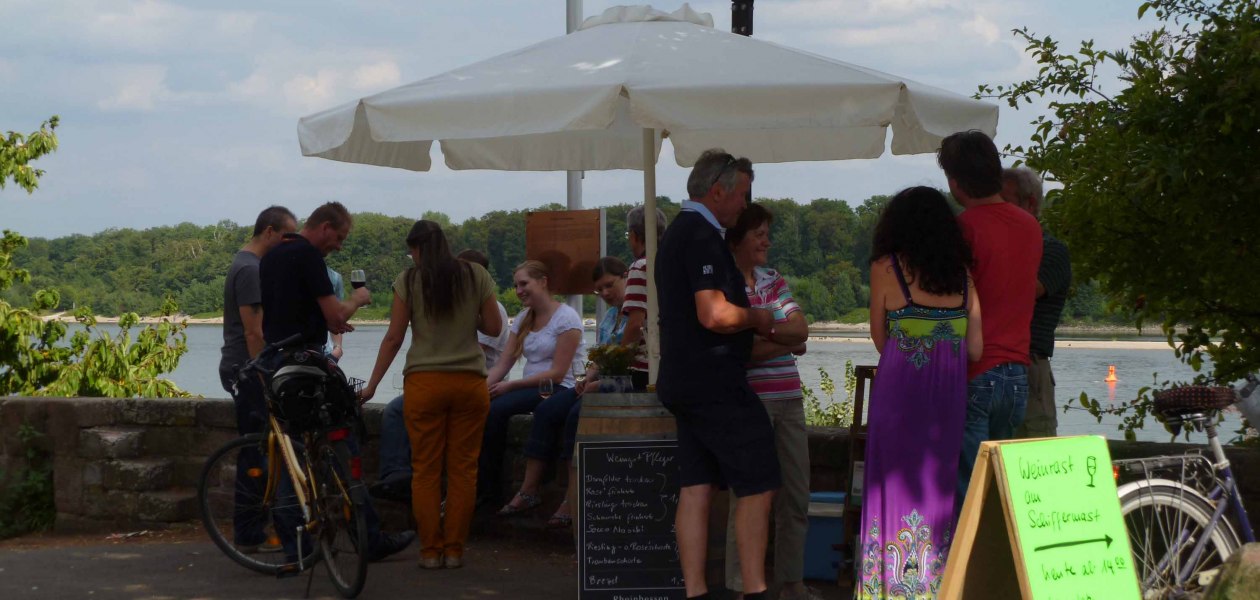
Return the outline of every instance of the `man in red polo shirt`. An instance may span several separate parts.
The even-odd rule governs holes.
[[[958,219],[975,258],[972,273],[984,316],[982,323],[984,346],[980,360],[969,364],[967,417],[961,454],[956,504],[960,508],[965,496],[980,443],[986,440],[1011,438],[1023,420],[1027,404],[1030,327],[1036,295],[1037,272],[1042,253],[1041,230],[1038,221],[1022,209],[1004,201],[1000,194],[1002,187],[1002,168],[998,152],[992,140],[982,132],[974,130],[952,134],[943,140],[937,159],[947,177],[951,193],[965,209]]]

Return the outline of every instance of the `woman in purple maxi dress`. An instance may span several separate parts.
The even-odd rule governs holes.
[[[876,229],[871,276],[871,330],[881,355],[870,398],[859,548],[857,599],[920,600],[936,599],[954,527],[954,495],[966,410],[967,361],[982,348],[979,335],[979,306],[966,270],[971,256],[943,195],[932,188],[912,188],[899,193],[886,208]]]

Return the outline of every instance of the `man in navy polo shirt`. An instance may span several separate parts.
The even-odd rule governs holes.
[[[370,293],[367,287],[355,289],[347,300],[339,301],[334,293],[324,258],[328,253],[340,250],[352,227],[352,217],[344,206],[337,202],[329,202],[317,208],[307,220],[299,233],[285,235],[281,243],[264,256],[260,266],[263,312],[263,332],[266,343],[274,343],[295,334],[302,334],[302,343],[311,348],[323,349],[329,332],[337,334],[353,331],[353,327],[347,322],[359,308],[370,303]],[[369,530],[369,560],[380,560],[407,547],[415,537],[414,530],[388,535],[380,532],[379,516],[369,501],[365,514]],[[287,553],[296,556],[296,551],[282,538]],[[352,436],[350,440],[352,453],[358,455],[358,448]]]
[[[753,176],[751,161],[715,149],[706,151],[696,162],[687,182],[689,199],[663,236],[654,268],[660,303],[661,365],[657,386],[658,399],[676,416],[681,488],[676,520],[677,543],[688,598],[708,598],[705,572],[709,511],[714,492],[728,486],[737,498],[735,520],[745,600],[761,600],[766,590],[764,567],[769,515],[774,492],[780,487],[780,476],[771,423],[759,398],[747,383],[745,366],[750,357],[754,332],[773,340],[773,313],[749,308],[744,281],[725,242],[724,227],[732,226],[745,208]]]

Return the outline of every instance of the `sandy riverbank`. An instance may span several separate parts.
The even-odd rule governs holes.
[[[1161,340],[1105,339],[1136,336],[1142,334],[1136,328],[1119,326],[1093,325],[1088,326],[1068,325],[1059,327],[1057,332],[1060,337],[1088,337],[1097,339],[1061,339],[1056,342],[1056,348],[1127,349],[1153,350],[1158,349],[1170,349],[1167,343]],[[814,343],[841,343],[870,344],[869,324],[852,324],[832,322],[820,322],[811,325],[809,342]],[[185,321],[191,325],[222,325],[222,317],[194,318],[177,314],[176,319]],[[58,319],[70,322],[74,320],[71,314],[63,312],[43,316],[44,320]],[[352,320],[353,325],[387,325],[387,320]],[[118,323],[118,317],[97,316],[98,323]],[[141,317],[140,324],[160,323],[161,317]],[[1155,329],[1146,331],[1148,335],[1159,331]]]
[[[1056,340],[1055,348],[1104,349],[1161,350],[1172,350],[1165,341],[1141,340]],[[811,335],[807,343],[825,343],[872,344],[868,335],[860,337],[843,335]]]

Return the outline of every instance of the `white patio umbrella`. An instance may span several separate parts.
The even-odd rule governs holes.
[[[438,140],[448,168],[541,171],[633,169],[644,171],[644,199],[649,216],[655,212],[655,166],[664,137],[672,142],[677,164],[690,167],[706,148],[719,147],[757,163],[874,158],[885,152],[887,130],[891,127],[893,154],[935,153],[943,136],[974,128],[994,136],[999,109],[994,105],[845,62],[714,29],[711,15],[696,13],[687,5],[670,14],[644,6],[614,7],[588,20],[575,32],[301,118],[297,129],[303,155],[421,171],[429,170],[431,143]],[[650,289],[648,336],[654,382],[657,346],[655,293]],[[646,219],[649,271],[655,255],[655,219]]]

